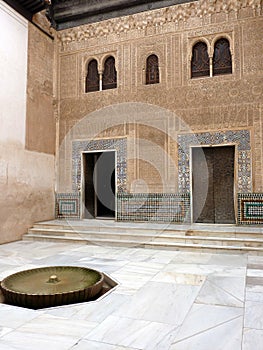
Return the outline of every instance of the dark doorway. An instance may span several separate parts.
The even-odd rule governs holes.
[[[230,224],[235,223],[234,196],[234,170],[235,146],[223,146],[221,147],[196,147],[192,148],[192,182],[193,204],[193,222],[200,223],[207,223]]]
[[[84,166],[85,190],[85,205],[84,218],[115,218],[115,152],[113,151],[106,152],[86,153],[85,152],[83,162]]]

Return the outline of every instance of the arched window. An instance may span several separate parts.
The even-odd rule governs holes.
[[[85,91],[88,92],[99,91],[99,80],[98,65],[97,61],[94,59],[89,62],[88,67],[86,79],[86,87]]]
[[[146,84],[154,84],[159,83],[159,67],[158,58],[156,55],[152,54],[147,58],[146,65]]]
[[[202,42],[197,42],[193,47],[192,53],[191,70],[191,78],[206,76],[210,76],[209,62],[209,58],[207,50],[207,46],[206,43]]]
[[[217,40],[214,47],[213,64],[213,75],[227,74],[231,74],[232,72],[232,59],[230,49],[229,42],[226,38],[222,38],[218,40]]]
[[[116,88],[117,86],[117,74],[115,66],[115,61],[114,57],[111,56],[107,58],[104,65],[104,69],[102,83],[102,88],[103,90]]]

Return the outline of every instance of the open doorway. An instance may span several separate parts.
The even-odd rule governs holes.
[[[115,167],[115,151],[106,151],[102,152],[95,152],[83,153],[84,195],[84,210],[83,217],[90,219],[92,218],[109,219],[115,218],[115,198],[116,190]]]

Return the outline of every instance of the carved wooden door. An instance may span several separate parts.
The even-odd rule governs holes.
[[[217,223],[222,224],[235,223],[234,200],[234,158],[235,150],[234,146],[225,146],[221,147],[197,147],[192,149],[192,180],[193,202],[193,221],[199,223]]]

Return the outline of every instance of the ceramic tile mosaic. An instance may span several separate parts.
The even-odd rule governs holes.
[[[195,133],[178,135],[178,161],[179,183],[179,193],[190,193],[191,189],[190,180],[190,158],[191,156],[190,151],[192,146],[204,146],[211,145],[215,146],[220,145],[237,145],[238,179],[238,191],[241,193],[247,193],[252,191],[251,170],[251,158],[250,135],[250,130],[231,130],[229,131],[208,132],[193,134]]]
[[[238,194],[238,223],[241,224],[263,224],[263,193],[253,193],[249,194]]]
[[[56,212],[55,214],[56,218],[74,218],[79,219],[80,217],[80,194],[78,193],[57,193],[56,196]]]
[[[76,193],[81,186],[81,158],[83,152],[100,151],[109,150],[116,151],[117,167],[116,165],[117,181],[117,192],[126,192],[127,174],[127,138],[117,138],[115,139],[86,140],[80,141],[73,141],[72,146],[72,188]]]
[[[183,222],[188,221],[190,208],[190,197],[186,194],[181,195],[176,194],[142,193],[138,194],[120,193],[117,198],[118,207],[117,218],[118,221],[145,221],[168,222]]]

